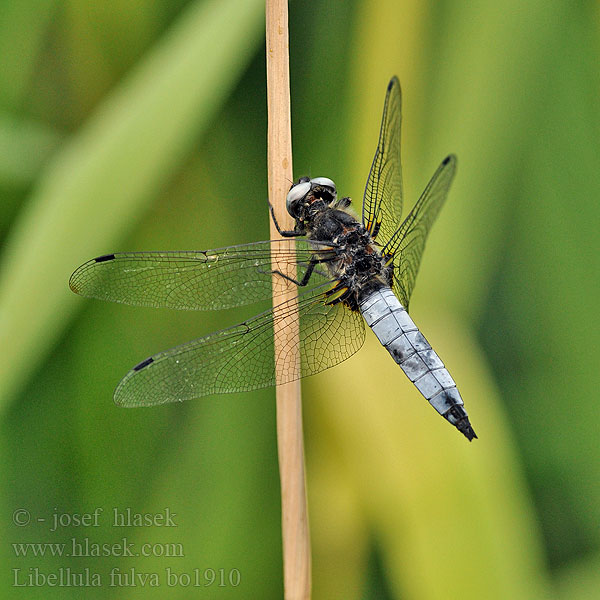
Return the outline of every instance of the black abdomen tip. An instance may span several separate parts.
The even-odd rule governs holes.
[[[467,414],[462,405],[457,404],[447,411],[443,416],[453,425],[470,441],[478,438],[471,425]]]
[[[455,425],[455,426],[470,442],[474,439],[479,439],[473,429],[467,416],[462,417]]]

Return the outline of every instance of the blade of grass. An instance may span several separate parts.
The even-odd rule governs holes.
[[[0,114],[0,185],[24,186],[33,182],[39,174],[41,168],[51,154],[58,146],[62,136],[60,132],[43,123],[18,117],[8,113]],[[2,215],[2,210],[0,210],[0,218]]]
[[[68,277],[75,267],[89,257],[112,248],[171,175],[218,108],[252,55],[262,29],[262,3],[258,0],[213,0],[193,3],[141,64],[119,87],[55,158],[37,187],[5,247],[0,284],[0,347],[9,348],[0,367],[0,410],[4,408],[53,343],[78,304],[67,288]]]

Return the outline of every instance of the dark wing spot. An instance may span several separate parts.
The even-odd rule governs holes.
[[[94,259],[97,263],[113,260],[115,259],[115,255],[113,254],[106,254],[108,255],[103,255]]]
[[[141,362],[132,369],[135,371],[139,371],[147,366],[153,362],[154,362],[152,357],[150,357]]]

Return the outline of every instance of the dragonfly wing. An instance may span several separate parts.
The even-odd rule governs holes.
[[[217,332],[158,354],[142,362],[128,373],[118,385],[114,397],[116,404],[126,407],[148,406],[187,400],[207,395],[251,390],[274,385],[276,381],[276,371],[281,373],[280,384],[322,371],[343,361],[353,354],[362,346],[365,336],[364,324],[361,315],[348,309],[342,304],[326,305],[326,291],[332,287],[328,284],[283,303],[236,326]],[[273,326],[292,334],[288,342],[275,356]],[[293,335],[297,316],[300,323],[299,335]],[[301,367],[296,364],[295,357],[299,350]]]
[[[394,274],[393,290],[403,305],[407,308],[414,286],[428,234],[446,198],[456,171],[457,160],[454,155],[450,155],[443,161],[434,174],[418,201],[400,227],[383,249],[383,253],[393,256]]]
[[[388,86],[386,96],[378,144],[364,192],[362,219],[363,224],[370,233],[376,237],[381,246],[388,242],[400,224],[403,197],[400,147],[401,127],[401,88],[397,78],[393,77]]]
[[[306,240],[297,240],[295,245],[288,240],[272,240],[205,251],[149,252],[116,253],[96,258],[81,265],[71,276],[69,284],[72,290],[80,295],[132,305],[192,310],[207,310],[229,308],[270,298],[273,290],[276,297],[288,289],[288,281],[279,276],[273,284],[272,269],[277,268],[286,273],[295,267],[295,277],[301,279],[312,257],[316,255],[319,261],[326,261],[329,254],[326,250],[320,250],[318,243],[310,245]],[[312,285],[323,283],[323,277],[317,268],[314,277],[310,277]]]

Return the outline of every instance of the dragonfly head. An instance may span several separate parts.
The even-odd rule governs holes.
[[[286,206],[288,211],[293,218],[301,221],[305,221],[314,212],[329,206],[335,202],[337,197],[337,193],[335,184],[331,179],[324,177],[311,178],[307,177],[303,177],[291,186],[286,198]]]

